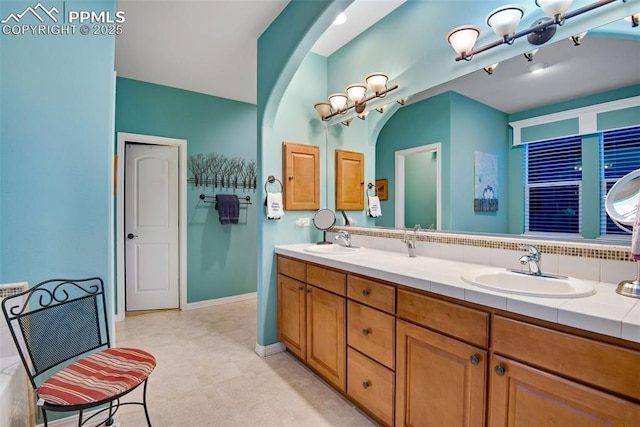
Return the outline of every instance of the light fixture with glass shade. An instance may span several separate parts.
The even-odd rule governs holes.
[[[548,16],[535,21],[529,28],[516,32],[517,27],[525,12],[523,5],[509,4],[493,10],[487,17],[486,22],[501,39],[474,49],[475,42],[480,34],[480,28],[473,25],[465,25],[454,28],[447,35],[447,40],[459,56],[454,59],[458,61],[463,60],[469,61],[473,56],[503,44],[512,44],[519,38],[525,36],[530,44],[539,45],[546,43],[555,35],[557,25],[563,25],[567,20],[615,2],[618,0],[599,0],[568,12],[573,0],[536,0],[535,4]],[[525,54],[529,61],[533,57]]]
[[[582,39],[586,36],[587,32],[586,30],[585,32],[584,32],[577,34],[574,35],[570,37],[570,40],[572,40],[574,44],[574,46],[577,46],[581,44]]]
[[[548,17],[553,18],[556,24],[560,24],[563,22],[562,17],[571,5],[573,0],[535,0],[535,4],[542,9],[542,10]]]
[[[524,15],[525,11],[524,6],[513,4],[509,4],[493,10],[488,16],[486,20],[488,26],[491,27],[495,34],[503,39],[504,43],[512,44],[514,40],[510,38],[515,32],[520,21]]]
[[[499,63],[496,63],[483,67],[484,71],[489,75],[492,75],[494,70],[498,67]]]
[[[470,60],[473,55],[472,50],[482,30],[477,26],[473,25],[466,25],[457,27],[450,31],[447,35],[447,40],[455,51],[460,55],[460,59]]]
[[[365,79],[365,84],[351,84],[345,88],[345,93],[336,93],[329,95],[328,102],[319,102],[313,105],[319,117],[324,121],[327,121],[339,114],[344,114],[353,108],[358,115],[358,117],[364,120],[367,115],[366,108],[367,102],[377,98],[382,98],[388,93],[398,88],[398,85],[386,86],[389,79],[388,74],[381,72],[377,72],[366,75]],[[347,126],[352,120],[345,120],[341,122]],[[368,90],[372,93],[368,95]]]
[[[633,28],[634,27],[638,27],[640,24],[640,13],[636,13],[623,19],[631,23]]]

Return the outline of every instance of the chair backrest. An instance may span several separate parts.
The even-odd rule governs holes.
[[[79,356],[110,346],[104,285],[102,279],[95,277],[80,280],[62,279],[53,279],[38,284],[24,292],[5,298],[2,302],[2,310],[19,354],[28,373],[33,387],[36,388],[36,378],[47,371],[66,362],[70,363]]]

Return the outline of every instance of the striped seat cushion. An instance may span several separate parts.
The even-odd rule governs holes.
[[[152,355],[139,349],[127,348],[109,348],[76,361],[47,379],[37,390],[38,397],[44,400],[47,404],[68,406],[75,405],[83,405],[108,400],[137,386],[147,378],[156,366],[156,360]]]

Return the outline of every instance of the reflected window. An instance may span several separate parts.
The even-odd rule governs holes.
[[[606,195],[615,182],[630,172],[640,168],[640,127],[624,129],[603,132],[602,141],[602,163],[603,177],[602,186],[603,196]],[[606,213],[604,207],[604,197],[601,208],[601,234],[606,235],[621,235],[628,236],[628,233],[616,226]]]
[[[582,229],[581,216],[582,207],[581,198],[582,174],[582,160],[581,137],[572,137],[528,144],[526,148],[525,165],[525,232],[532,233],[555,233],[580,234]]]

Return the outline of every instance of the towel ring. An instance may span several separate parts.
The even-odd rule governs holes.
[[[272,184],[275,182],[279,183],[281,188],[280,192],[283,192],[284,188],[282,182],[278,179],[274,177],[276,176],[270,175],[265,183],[265,192],[268,192],[267,187],[268,184]]]
[[[369,196],[369,190],[373,188],[374,190],[374,196],[378,196],[378,190],[376,186],[372,183],[368,183],[367,187],[367,196]]]

